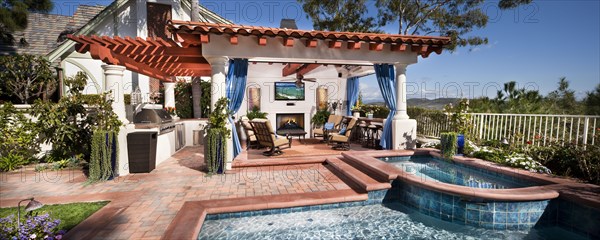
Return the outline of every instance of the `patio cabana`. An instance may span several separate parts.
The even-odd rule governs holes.
[[[119,90],[124,70],[128,69],[163,81],[165,86],[165,107],[174,106],[174,76],[211,76],[212,88],[211,103],[213,107],[217,99],[227,96],[228,91],[236,91],[234,85],[226,83],[230,60],[243,60],[241,65],[251,62],[283,63],[282,76],[294,74],[304,74],[321,65],[345,65],[374,66],[383,97],[394,116],[388,117],[388,136],[391,141],[387,143],[387,149],[411,149],[415,147],[417,122],[407,116],[406,93],[406,67],[417,62],[419,56],[426,58],[433,52],[441,54],[444,46],[450,42],[449,38],[424,36],[410,36],[387,34],[340,32],[310,31],[237,25],[214,24],[201,22],[171,21],[168,28],[172,34],[171,39],[85,36],[68,36],[78,43],[75,50],[80,53],[90,53],[92,58],[104,61],[105,89],[115,94],[123,94]],[[122,121],[126,122],[123,96],[114,96],[113,109]],[[234,142],[231,138],[228,142],[228,155],[227,168],[230,168],[233,157]]]

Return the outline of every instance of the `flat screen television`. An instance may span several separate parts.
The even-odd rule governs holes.
[[[275,100],[285,100],[290,101],[305,100],[305,91],[304,84],[301,85],[303,86],[297,86],[295,82],[275,82]]]

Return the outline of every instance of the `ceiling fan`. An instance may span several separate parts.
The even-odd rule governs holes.
[[[306,78],[301,74],[296,74],[296,77],[294,78],[290,78],[282,80],[285,81],[295,81],[296,86],[298,87],[302,87],[303,83],[303,81],[312,82],[316,82],[317,79],[315,78]]]

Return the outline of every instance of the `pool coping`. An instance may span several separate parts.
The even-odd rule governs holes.
[[[334,203],[363,201],[368,200],[368,193],[359,193],[351,189],[339,190],[293,194],[271,195],[237,198],[196,201],[186,201],[181,208],[165,232],[161,239],[197,239],[205,219],[208,214],[214,214],[238,212],[283,208],[299,207]]]
[[[527,180],[536,182],[545,185],[533,187],[506,189],[496,189],[492,190],[502,194],[487,193],[489,190],[481,189],[477,189],[477,192],[472,191],[472,188],[437,182],[434,184],[429,180],[428,184],[424,184],[422,179],[406,172],[385,162],[375,158],[380,157],[422,155],[429,155],[441,157],[439,150],[427,148],[423,148],[412,151],[390,151],[368,152],[355,152],[341,153],[344,158],[370,162],[378,161],[376,165],[370,164],[366,164],[366,166],[387,175],[391,181],[399,178],[429,189],[456,195],[457,194],[483,198],[491,200],[514,200],[521,201],[547,199],[559,197],[580,204],[600,210],[600,186],[578,182],[572,179],[545,174],[530,172],[526,170],[518,169],[479,159],[460,156],[453,157],[453,161],[463,164],[472,166]],[[528,197],[519,196],[519,194],[531,195]]]

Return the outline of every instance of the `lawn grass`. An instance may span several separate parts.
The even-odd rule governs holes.
[[[64,230],[68,231],[97,211],[109,203],[108,201],[102,201],[100,202],[94,202],[74,203],[66,204],[46,205],[39,209],[33,211],[33,214],[44,215],[42,214],[48,213],[52,219],[60,219],[61,223],[58,227],[59,230]],[[0,208],[0,219],[11,215],[17,215],[17,207],[12,207],[10,208]],[[24,209],[27,202],[24,202],[21,207],[21,217],[22,223],[25,218],[26,213]]]

